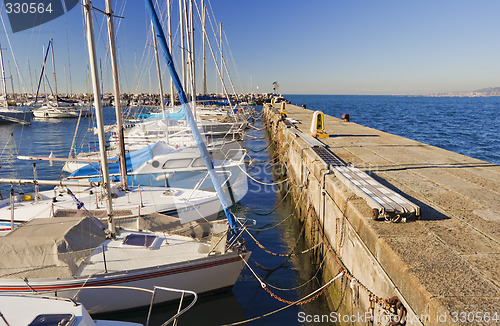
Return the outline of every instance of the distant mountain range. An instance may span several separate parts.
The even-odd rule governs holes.
[[[485,88],[472,91],[453,92],[451,93],[440,93],[434,95],[436,96],[448,96],[467,97],[496,96],[500,96],[500,87],[491,87],[489,88]]]

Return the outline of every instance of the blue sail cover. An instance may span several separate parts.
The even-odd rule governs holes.
[[[157,155],[165,154],[171,151],[171,148],[163,142],[157,142],[157,143],[150,145],[138,150],[130,152],[125,155],[127,169],[127,173],[136,169]],[[99,162],[94,162],[74,171],[70,174],[69,178],[73,177],[98,176],[101,168]],[[118,156],[108,160],[111,161],[118,161],[114,163],[108,162],[109,171],[110,175],[120,175],[120,168],[118,160]]]
[[[177,112],[169,113],[165,113],[165,118],[171,120],[186,120],[186,116],[182,110],[178,110]],[[163,113],[151,113],[149,114],[140,114],[136,115],[137,118],[142,119],[154,118],[157,119],[163,119]]]

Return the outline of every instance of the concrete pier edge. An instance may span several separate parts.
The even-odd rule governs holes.
[[[322,277],[326,283],[344,267],[347,271],[342,281],[337,281],[327,291],[331,310],[338,308],[338,313],[350,317],[350,321],[340,320],[344,325],[384,325],[383,320],[375,319],[370,322],[359,317],[370,310],[370,299],[398,296],[408,311],[408,325],[500,325],[500,167],[495,165],[414,141],[325,115],[326,131],[335,137],[321,139],[340,159],[368,169],[378,167],[375,171],[369,171],[373,177],[422,207],[422,220],[405,223],[387,223],[370,219],[372,209],[341,182],[305,141],[291,133],[285,124],[279,121],[279,103],[274,106],[266,104],[263,109],[263,116],[279,158],[286,167],[299,218],[307,224],[305,234],[311,245],[326,242],[314,252],[319,262],[327,255]],[[288,117],[301,121],[295,126],[306,134],[309,130],[313,111],[287,104]],[[377,306],[373,314],[381,316],[384,310]]]

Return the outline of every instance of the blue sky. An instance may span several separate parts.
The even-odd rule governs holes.
[[[500,0],[379,0],[315,0],[311,1],[287,0],[210,0],[217,23],[221,22],[231,50],[224,44],[224,52],[237,91],[270,92],[274,81],[279,82],[281,93],[292,94],[430,94],[440,92],[464,91],[500,86]],[[42,62],[42,50],[52,36],[55,42],[58,85],[60,91],[85,91],[89,89],[87,78],[87,51],[85,45],[81,6],[77,7],[63,16],[34,29],[13,34],[10,29],[4,7],[2,14],[15,57],[22,75],[23,85],[18,81],[10,48],[2,26],[0,35],[7,75],[14,74],[14,88],[32,89],[27,65],[29,59],[33,81],[35,72],[39,73]],[[143,1],[139,0],[112,1],[116,11],[125,18],[121,20],[117,35],[122,91],[157,92],[156,71],[152,57],[150,28]],[[111,91],[110,69],[105,53],[107,39],[102,14],[95,13],[96,38],[98,42],[98,56],[102,61],[105,91]],[[220,85],[208,50],[208,91],[220,91]],[[196,51],[198,89],[201,89],[201,42],[197,36]],[[173,19],[177,30],[178,16],[178,1],[174,0]],[[179,35],[178,29],[175,36],[174,57],[178,57]],[[104,0],[95,0],[94,6],[104,9]],[[201,28],[198,20],[196,27],[199,33]],[[214,36],[209,34],[215,48]]]

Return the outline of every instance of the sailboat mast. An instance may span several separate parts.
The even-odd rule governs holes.
[[[0,43],[0,65],[2,81],[3,93],[5,96],[6,101],[7,99],[7,89],[5,73],[3,57],[3,52]]]
[[[171,0],[167,0],[167,12],[168,18],[167,16],[168,22],[168,42],[169,48],[172,48],[172,34],[171,13],[171,9],[172,3],[171,5]],[[172,108],[175,104],[174,86],[171,76],[170,78],[170,105]]]
[[[187,81],[191,79],[190,68],[190,63],[188,62],[190,59],[190,47],[191,45],[190,40],[188,12],[187,0],[183,0],[184,9],[183,11],[184,15],[185,37],[186,39],[184,43],[185,43],[185,51],[187,55],[186,61],[184,63],[186,67],[186,78],[184,86],[187,95],[189,92],[190,87],[191,89],[191,85],[192,84]]]
[[[219,67],[213,48],[209,39],[207,37],[207,42],[209,47],[212,58],[214,61],[215,67],[218,74],[220,80],[223,80],[222,73],[222,67]],[[223,82],[222,83],[222,91],[225,95],[229,102],[229,105],[232,106],[232,104],[226,88]],[[202,27],[206,35],[206,26],[202,26]],[[197,11],[199,16],[201,15],[198,6]],[[195,3],[196,7],[197,5],[196,1]]]
[[[46,94],[45,87],[45,82],[43,79],[43,78],[45,74],[45,68],[46,62],[48,55],[49,47],[48,47],[46,52],[44,46],[43,47],[44,58],[41,70],[41,72],[37,88],[37,90],[35,98],[35,104],[37,103],[40,87],[42,82],[43,82],[44,92],[44,94]],[[49,41],[49,45],[50,47],[50,43]],[[36,76],[36,71],[35,74]]]
[[[177,90],[184,114],[185,114],[191,130],[196,141],[202,157],[208,170],[210,177],[218,195],[229,223],[232,228],[237,228],[238,226],[234,217],[229,208],[228,201],[215,172],[213,162],[208,151],[203,138],[197,126],[196,122],[190,109],[189,108],[189,103],[183,88],[179,77],[175,69],[174,64],[167,45],[164,33],[162,29],[157,15],[153,5],[152,0],[145,0],[148,11],[154,24],[156,33],[161,45],[165,59],[175,86]]]
[[[204,2],[206,1],[204,0],[201,1],[202,15],[202,25],[203,27],[202,44],[203,68],[202,87],[204,96],[207,93],[206,70],[206,27],[205,29],[206,23],[206,8]]]
[[[127,180],[127,170],[125,153],[124,134],[122,119],[122,115],[120,99],[120,93],[118,79],[118,70],[117,66],[114,27],[112,14],[113,14],[110,0],[106,0],[107,23],[108,29],[108,35],[110,47],[110,55],[112,68],[115,105],[115,111],[117,128],[119,152],[120,172],[123,187],[126,191],[128,189]]]
[[[179,4],[180,24],[180,28],[181,48],[181,55],[182,75],[182,79],[183,85],[185,88],[186,84],[186,75],[185,54],[185,42],[184,31],[184,0],[179,0]]]
[[[222,33],[222,23],[220,23],[219,35],[220,43],[220,52],[221,66],[221,70],[222,70],[223,62],[223,50]],[[221,79],[222,89],[224,89],[224,75],[222,71]]]
[[[99,147],[103,177],[103,186],[106,197],[108,221],[108,226],[111,233],[116,235],[116,230],[113,218],[112,200],[111,196],[107,155],[105,148],[105,143],[104,126],[102,112],[102,105],[100,99],[101,96],[99,86],[99,81],[97,67],[97,63],[95,51],[95,46],[93,30],[93,24],[91,8],[91,0],[83,0],[83,4],[85,11],[86,30],[89,54],[89,58],[92,84],[94,96],[94,101],[96,116],[96,122],[98,133]]]
[[[166,115],[164,102],[164,98],[162,82],[160,66],[158,52],[157,41],[156,34],[155,32],[153,23],[151,23],[151,25],[153,36],[154,49],[156,62],[158,78],[160,95],[160,107],[162,112],[163,118],[164,119],[166,119]]]
[[[10,62],[8,59],[8,65],[10,77],[11,83],[11,88],[12,94],[14,97],[15,91],[14,92],[13,78],[12,71],[11,69]]]
[[[31,61],[27,60],[28,69],[30,78],[31,90],[32,95],[34,93],[33,80],[30,64],[30,62]],[[35,74],[36,76],[36,71]]]
[[[189,61],[190,65],[191,84],[192,96],[192,111],[195,119],[197,115],[196,104],[196,90],[195,67],[195,55],[194,32],[194,25],[193,4],[193,0],[190,0],[189,5],[189,33],[190,53],[189,51],[190,59]]]
[[[56,104],[58,100],[58,95],[56,77],[55,65],[54,50],[53,40],[52,38],[50,39],[51,47],[52,64],[53,72],[54,86],[55,96]]]

